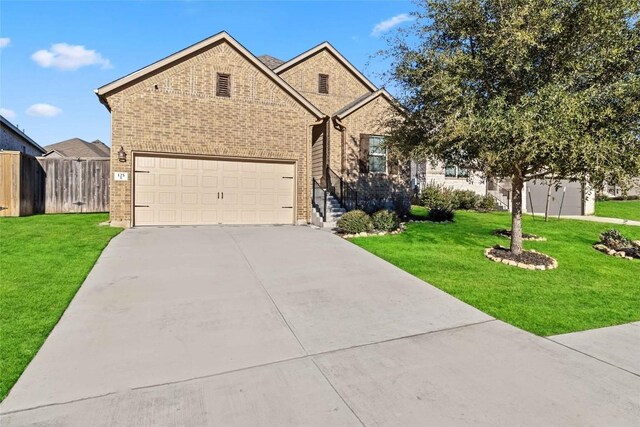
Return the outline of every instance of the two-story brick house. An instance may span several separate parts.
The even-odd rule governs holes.
[[[222,32],[96,90],[99,99],[112,113],[112,141],[111,224],[119,226],[209,224],[287,224],[306,223],[326,211],[322,195],[326,193],[333,204],[339,199],[345,204],[354,202],[346,199],[356,193],[360,206],[370,198],[383,198],[386,193],[404,186],[408,177],[400,176],[398,163],[389,159],[382,143],[385,132],[381,123],[386,114],[393,114],[393,98],[383,89],[379,89],[327,42],[285,62],[269,56],[256,57],[226,33]]]

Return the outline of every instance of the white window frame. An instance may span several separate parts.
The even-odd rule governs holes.
[[[372,152],[372,139],[379,139],[381,144],[384,144],[384,136],[378,135],[370,135],[369,138],[368,161],[369,167],[369,172],[377,174],[388,174],[387,149],[378,145],[377,148],[378,150],[383,152]],[[377,158],[384,158],[384,171],[376,171],[372,170],[372,157]]]

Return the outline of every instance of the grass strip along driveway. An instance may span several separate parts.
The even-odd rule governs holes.
[[[492,229],[510,228],[510,213],[480,213],[468,211],[458,211],[454,223],[443,224],[425,223],[409,223],[405,232],[397,235],[364,237],[351,239],[354,243],[410,273],[491,315],[518,327],[539,335],[546,336],[608,326],[640,320],[640,287],[637,282],[640,275],[640,262],[608,256],[593,249],[591,245],[598,240],[599,233],[612,227],[606,224],[567,220],[554,220],[547,222],[529,217],[523,217],[523,231],[546,237],[546,242],[525,242],[525,249],[534,249],[552,256],[558,260],[559,269],[546,271],[531,271],[489,261],[483,254],[484,249],[496,244],[508,246],[510,240],[492,235]],[[614,226],[631,239],[640,239],[640,227]]]
[[[0,400],[4,398],[30,361],[35,355],[63,313],[106,245],[121,229],[97,225],[108,218],[107,214],[67,214],[63,215],[38,215],[29,217],[0,219]]]
[[[640,221],[640,200],[626,200],[624,201],[611,200],[607,201],[598,201],[596,204],[596,216],[602,217],[619,218]]]

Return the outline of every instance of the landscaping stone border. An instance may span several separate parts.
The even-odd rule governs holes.
[[[601,243],[597,243],[592,245],[593,249],[594,249],[607,255],[622,258],[622,259],[633,260],[637,258],[629,256],[625,250],[616,250],[609,247]]]
[[[406,227],[406,223],[400,223],[398,229],[390,232],[384,231],[376,231],[376,230],[368,232],[364,232],[353,234],[344,234],[338,233],[342,238],[348,239],[358,237],[378,236],[387,235],[394,235],[399,234],[405,231]]]
[[[552,265],[536,264],[528,264],[495,256],[490,253],[493,249],[496,249],[496,247],[491,247],[485,249],[484,253],[486,257],[492,261],[525,269],[530,270],[550,270],[558,268],[558,262],[553,258],[545,254],[541,254],[552,260]],[[538,253],[537,251],[533,250],[529,250],[528,252]]]

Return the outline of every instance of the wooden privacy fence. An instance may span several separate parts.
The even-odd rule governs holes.
[[[109,187],[110,167],[109,158],[102,159],[90,158],[83,159],[57,158],[38,158],[45,175],[45,213],[94,212],[105,212],[109,210]]]
[[[2,180],[0,187],[0,216],[22,216],[37,213],[105,212],[109,210],[109,189],[110,167],[109,158],[35,158],[16,152],[0,152],[0,176]]]
[[[44,212],[44,205],[45,177],[42,168],[35,158],[16,151],[0,151],[0,216],[24,216]]]

